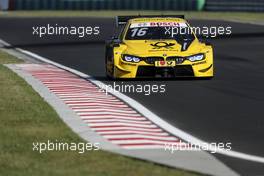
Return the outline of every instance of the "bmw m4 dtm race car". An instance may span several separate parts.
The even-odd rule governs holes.
[[[120,16],[116,17],[117,25],[120,30],[118,37],[114,37],[110,40],[106,41],[105,60],[106,75],[111,78],[124,78],[165,77],[204,77],[209,78],[213,77],[213,49],[211,45],[201,42],[193,32],[190,26],[182,15],[169,15],[167,16]]]

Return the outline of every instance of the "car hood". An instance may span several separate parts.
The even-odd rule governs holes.
[[[125,41],[124,43],[126,46],[125,54],[129,54],[143,57],[144,56],[151,56],[164,55],[171,56],[189,54],[194,54],[201,51],[202,47],[200,43],[199,42],[195,40],[189,43],[185,50],[182,50],[183,46],[183,44],[179,44],[176,40],[133,40],[129,41]]]

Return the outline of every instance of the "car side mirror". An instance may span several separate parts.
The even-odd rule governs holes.
[[[120,39],[116,36],[112,36],[111,39],[112,41],[111,42],[113,47],[119,47],[120,45]]]
[[[111,40],[117,40],[120,39],[116,36],[113,36],[112,35]]]
[[[206,45],[211,45],[211,44],[208,40],[208,38],[207,40],[205,36],[198,36],[198,40],[202,43],[204,43]]]

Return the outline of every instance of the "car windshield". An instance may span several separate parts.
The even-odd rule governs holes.
[[[128,30],[127,31],[125,38],[127,40],[156,40],[165,39],[184,40],[192,40],[195,38],[193,34],[188,26],[184,27],[166,27],[162,26],[148,27],[136,27],[130,26]]]

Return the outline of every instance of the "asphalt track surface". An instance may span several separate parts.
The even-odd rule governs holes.
[[[264,26],[221,21],[192,20],[191,24],[197,26],[232,26],[232,36],[210,40],[214,47],[215,65],[215,78],[211,80],[194,80],[184,79],[167,80],[127,81],[119,82],[119,84],[139,84],[143,85],[148,84],[166,85],[166,94],[153,93],[147,97],[143,94],[131,93],[126,94],[136,100],[171,124],[207,142],[232,142],[232,150],[258,156],[264,157],[264,115],[263,111],[264,99],[264,54],[263,50],[264,42]],[[107,84],[113,85],[113,82],[106,80],[104,69],[104,40],[108,38],[112,35],[114,27],[114,20],[101,18],[94,19],[90,18],[0,18],[0,38],[12,44],[13,47],[19,47],[31,51],[54,61],[88,74],[95,78],[105,82]],[[47,36],[40,38],[36,36],[32,35],[32,26],[43,26],[41,25],[53,24],[79,26],[100,26],[100,35],[86,37],[81,39],[75,36]],[[253,176],[257,176],[264,175],[264,164],[237,159],[217,154],[215,156],[231,168],[242,175]]]

